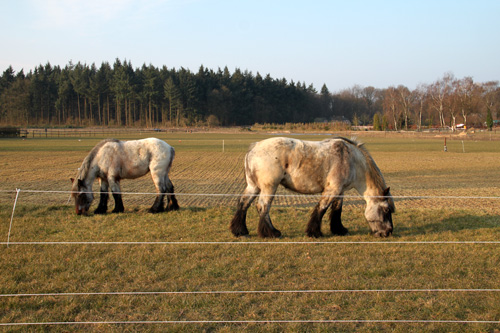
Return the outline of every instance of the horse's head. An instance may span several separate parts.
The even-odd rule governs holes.
[[[386,188],[383,193],[383,196],[379,197],[375,197],[368,201],[367,206],[365,212],[365,217],[369,224],[372,234],[377,237],[387,237],[391,235],[393,230],[392,215],[395,211],[395,207],[394,202],[390,193],[390,188]]]
[[[75,207],[77,215],[87,215],[91,204],[94,198],[93,195],[92,190],[87,188],[84,182],[80,179],[76,180],[75,184],[75,179],[71,178],[72,184],[73,182],[73,187],[71,196],[75,199]]]

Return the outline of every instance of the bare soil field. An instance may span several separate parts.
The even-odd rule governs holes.
[[[443,152],[443,138],[432,138],[383,137],[379,136],[362,136],[359,140],[365,143],[385,177],[399,206],[443,207],[476,207],[479,200],[483,209],[494,209],[496,200],[481,199],[469,197],[500,197],[499,176],[500,142],[485,140],[447,140],[448,152]],[[269,136],[259,134],[180,133],[168,134],[161,133],[158,137],[170,143],[176,150],[176,158],[170,175],[183,206],[208,207],[232,204],[245,187],[243,160],[249,144]],[[67,193],[48,193],[52,191],[69,191],[71,186],[69,179],[75,176],[77,169],[88,152],[100,139],[90,138],[43,139],[3,140],[4,146],[0,151],[0,175],[2,179],[0,190],[49,191],[44,193],[22,193],[28,202],[62,204],[67,201]],[[154,200],[155,187],[148,175],[135,180],[122,180],[122,187],[126,208],[144,208]],[[317,197],[298,195],[281,188],[278,193],[284,196],[275,199],[275,205],[308,204],[317,201]],[[331,136],[326,135],[301,135],[297,138],[320,140]],[[13,194],[0,193],[8,203]],[[358,196],[354,191],[345,195]],[[97,181],[94,185],[94,191],[98,191]],[[346,202],[359,202],[357,198]]]

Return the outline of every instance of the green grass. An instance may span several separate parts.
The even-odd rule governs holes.
[[[500,280],[500,244],[420,244],[399,242],[500,241],[500,211],[496,199],[400,198],[396,200],[395,229],[393,237],[383,240],[372,238],[363,216],[363,205],[355,198],[347,199],[342,218],[350,233],[346,237],[331,236],[325,221],[323,227],[324,236],[316,245],[304,232],[307,220],[314,203],[313,199],[278,199],[271,211],[272,222],[284,233],[280,240],[263,240],[257,237],[257,213],[252,207],[248,215],[249,237],[237,239],[227,230],[237,199],[233,197],[210,200],[194,196],[179,196],[180,211],[153,215],[146,212],[153,196],[124,196],[126,213],[84,217],[75,215],[73,206],[66,205],[67,194],[21,192],[12,224],[10,242],[69,242],[56,244],[0,244],[0,294],[201,291],[379,290],[386,289],[496,289]],[[0,297],[0,323],[47,322],[159,321],[372,320],[456,320],[471,321],[500,320],[500,292],[421,292],[380,292],[104,295]],[[496,183],[500,153],[497,141],[467,141],[465,155],[457,141],[448,142],[450,152],[444,153],[438,139],[362,137],[392,189],[393,195],[500,196]],[[171,178],[178,192],[201,193],[239,193],[244,185],[242,159],[249,143],[267,137],[262,134],[166,134],[159,136],[174,146],[177,153]],[[2,140],[0,151],[1,190],[18,188],[69,190],[69,181],[85,154],[100,138],[83,140],[69,139]],[[74,331],[79,330],[114,331],[236,331],[334,331],[457,332],[461,331],[488,332],[499,328],[496,324],[406,323],[188,323],[182,324],[119,324],[32,326],[8,326],[2,329],[15,331],[36,330]],[[6,242],[14,198],[12,193],[0,193],[0,241]],[[142,191],[151,189],[151,179],[123,182],[124,190]],[[130,244],[111,244],[102,242],[134,242]],[[319,135],[300,138],[319,140]],[[348,242],[372,242],[368,244],[353,244]],[[222,139],[226,149],[222,154]],[[192,244],[199,241],[211,244]]]

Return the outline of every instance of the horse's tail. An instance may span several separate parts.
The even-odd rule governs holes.
[[[170,160],[168,165],[168,169],[170,169],[172,166],[175,155],[175,150],[171,145],[170,148]]]
[[[245,165],[245,169],[247,169],[247,168],[249,161],[250,156],[249,156],[255,146],[256,146],[257,142],[254,142],[249,145],[249,148],[245,156],[245,160],[244,161]]]
[[[174,194],[174,187],[169,177],[168,176],[168,172],[167,172],[165,176],[168,179],[167,186],[168,187],[167,192],[171,194],[167,194],[167,201],[168,199],[167,207],[167,211],[174,211],[179,210],[179,206],[176,198]],[[175,150],[171,145],[170,148],[170,160],[168,166],[168,171],[170,170],[172,166],[175,155]]]
[[[249,152],[256,146],[257,142],[254,142],[250,144],[249,147],[248,152]]]

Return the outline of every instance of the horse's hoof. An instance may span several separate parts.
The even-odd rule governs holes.
[[[282,234],[281,233],[278,229],[264,225],[265,226],[260,226],[258,230],[258,235],[263,238],[280,238]]]
[[[340,229],[332,230],[332,233],[333,235],[344,236],[348,234],[348,229],[346,228],[342,228]]]
[[[313,231],[307,231],[307,236],[313,238],[319,238],[323,236],[322,232],[321,231],[317,231],[311,232]]]
[[[178,202],[173,202],[169,204],[166,210],[167,212],[172,211],[178,211],[180,208],[178,204],[176,203]]]
[[[239,230],[235,231],[231,230],[231,232],[232,232],[234,236],[238,237],[243,236],[247,236],[249,235],[249,231],[246,229],[242,229],[244,230]]]
[[[114,209],[113,208],[112,213],[122,213],[125,211],[123,210],[118,210]]]
[[[249,237],[249,233],[242,233],[238,234],[234,234],[234,236],[239,237]]]
[[[378,231],[380,232],[373,233],[371,234],[375,237],[383,238],[388,237],[393,233],[390,231]]]
[[[98,215],[102,215],[107,213],[106,210],[96,209],[94,212],[94,214]]]

